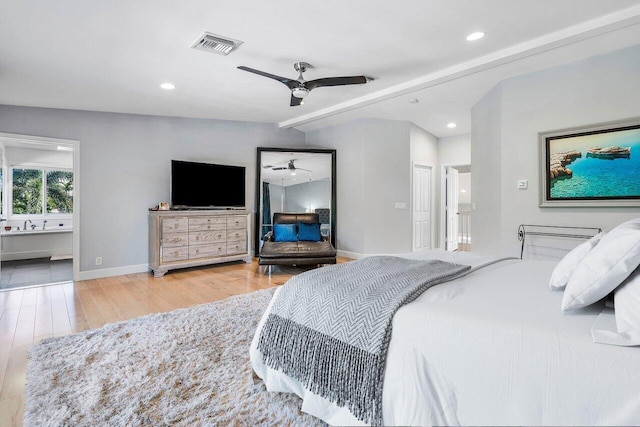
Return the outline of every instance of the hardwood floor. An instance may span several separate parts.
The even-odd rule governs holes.
[[[219,300],[234,295],[281,285],[292,276],[304,270],[300,268],[290,267],[274,268],[270,277],[255,261],[251,264],[239,263],[173,271],[161,278],[154,279],[151,273],[141,273],[58,285],[46,286],[0,292],[0,426],[21,426],[24,409],[24,386],[29,347],[43,339],[61,336],[100,327],[107,323],[120,321],[158,312],[164,312]],[[339,263],[349,261],[344,258],[338,258]]]

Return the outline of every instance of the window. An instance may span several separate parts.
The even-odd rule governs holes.
[[[13,168],[12,173],[12,204],[11,214],[17,215],[71,214],[73,210],[73,173],[68,171],[56,170]]]
[[[73,209],[73,172],[54,170],[46,171],[47,213],[72,213]]]

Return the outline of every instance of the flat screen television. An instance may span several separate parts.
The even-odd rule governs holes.
[[[245,208],[245,167],[214,164],[172,160],[171,167],[171,203],[173,208]]]

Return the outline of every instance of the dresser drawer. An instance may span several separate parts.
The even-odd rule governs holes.
[[[246,229],[247,225],[247,218],[246,216],[236,215],[231,215],[226,217],[226,223],[227,229]]]
[[[189,249],[186,245],[181,247],[165,248],[161,248],[162,254],[162,262],[165,263],[177,261],[186,260],[189,258]]]
[[[220,216],[218,217],[203,217],[189,218],[189,231],[198,231],[215,230],[226,229],[226,220],[224,216]]]
[[[247,234],[246,229],[238,229],[234,230],[227,230],[226,233],[226,240],[227,242],[234,241],[245,241],[247,237]]]
[[[163,235],[167,233],[176,232],[188,232],[189,219],[186,217],[169,217],[162,219],[162,229]]]
[[[169,247],[188,246],[188,233],[165,233],[162,238],[161,243],[162,247]]]
[[[234,242],[227,242],[226,246],[227,248],[227,255],[239,254],[243,254],[247,252],[247,248],[246,241],[238,241]]]
[[[210,243],[225,242],[226,240],[226,230],[219,230],[217,231],[211,231],[189,232],[189,245],[198,245]]]
[[[221,256],[226,254],[226,245],[223,243],[219,243],[217,244],[210,244],[193,246],[189,247],[189,259],[205,258]]]

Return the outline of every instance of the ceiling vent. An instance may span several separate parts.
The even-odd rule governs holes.
[[[227,55],[239,47],[244,42],[216,35],[211,33],[205,32],[191,47],[195,49],[223,55]]]

